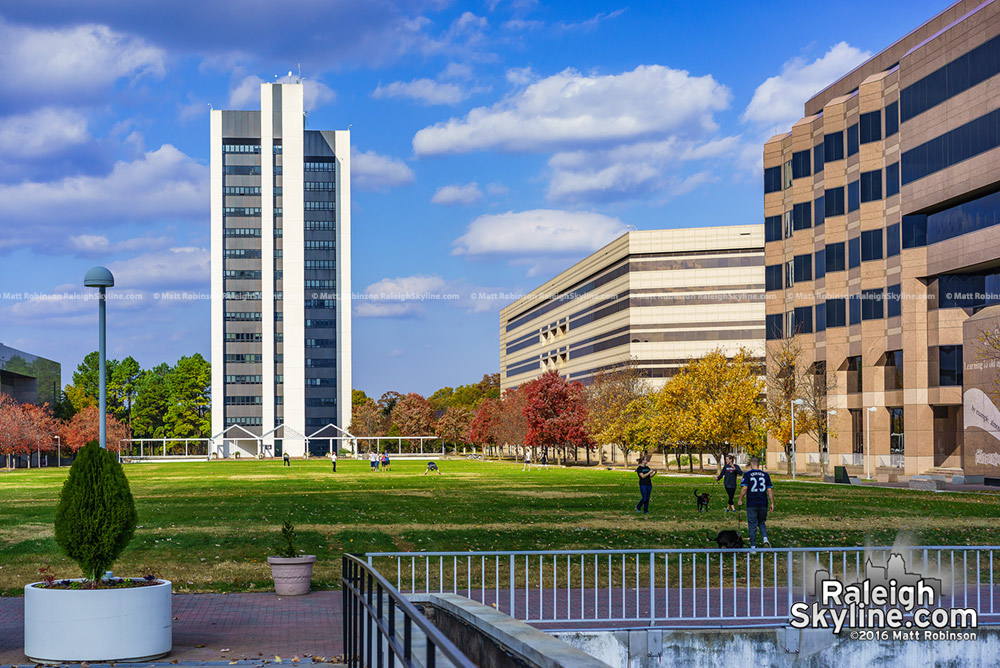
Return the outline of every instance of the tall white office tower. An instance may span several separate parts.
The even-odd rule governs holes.
[[[211,235],[212,429],[215,451],[226,457],[239,451],[243,456],[273,455],[283,451],[293,456],[326,453],[335,442],[328,438],[347,428],[351,417],[350,132],[305,130],[302,83],[262,84],[260,111],[211,111]]]

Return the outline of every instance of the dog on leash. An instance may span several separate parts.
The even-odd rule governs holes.
[[[709,535],[708,540],[715,541],[720,549],[739,549],[744,547],[744,541],[738,531],[734,530],[723,530],[714,538]]]
[[[696,490],[694,493],[697,501],[698,512],[707,512],[709,505],[709,493],[703,493],[699,494]]]

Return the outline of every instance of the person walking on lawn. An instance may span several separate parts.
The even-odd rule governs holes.
[[[743,471],[735,463],[733,455],[726,455],[724,464],[715,480],[724,479],[724,487],[728,496],[728,504],[725,512],[735,512],[734,501],[734,494],[739,485],[739,479],[743,476]]]
[[[636,506],[636,511],[645,514],[649,514],[649,503],[652,490],[652,478],[656,475],[656,471],[652,470],[648,465],[650,458],[649,454],[645,454],[640,457],[638,466],[636,472],[639,478],[639,485],[641,496],[639,503]]]
[[[774,504],[773,487],[769,475],[760,469],[760,461],[756,455],[750,458],[750,469],[743,474],[739,502],[741,506],[746,499],[747,520],[751,551],[756,549],[756,535],[759,527],[764,546],[770,547],[766,527],[767,511],[774,512]]]

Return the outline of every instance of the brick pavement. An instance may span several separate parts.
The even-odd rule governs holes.
[[[277,655],[286,663],[288,659],[312,657],[332,661],[342,653],[341,620],[341,591],[322,591],[299,597],[279,597],[272,593],[205,594],[179,594],[173,596],[173,650],[167,659],[184,663],[241,660],[274,660]],[[23,597],[0,597],[0,666],[27,663],[23,650]]]

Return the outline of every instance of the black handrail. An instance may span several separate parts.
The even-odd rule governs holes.
[[[404,668],[434,668],[437,649],[458,668],[475,668],[474,664],[404,596],[397,591],[384,577],[358,555],[344,554],[342,564],[344,661],[351,668],[384,668],[384,654],[388,659],[388,668],[395,668],[397,656]],[[426,661],[423,665],[415,662],[412,653],[412,628],[414,624],[424,633],[427,643]],[[396,609],[403,613],[403,642],[397,637]],[[389,610],[384,610],[383,600],[388,596]]]

